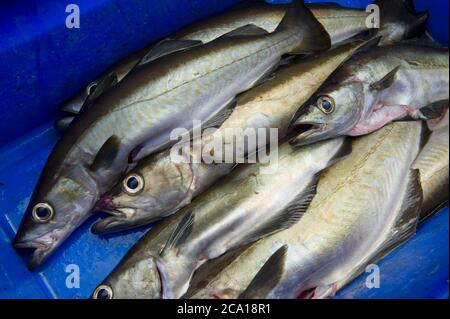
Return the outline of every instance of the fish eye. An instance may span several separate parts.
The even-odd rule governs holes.
[[[317,103],[318,108],[324,113],[326,114],[330,114],[334,112],[335,108],[335,103],[334,99],[328,96],[322,96],[318,98]]]
[[[99,300],[112,299],[113,297],[113,291],[111,287],[107,285],[99,285],[95,290],[93,294],[93,299],[101,299]]]
[[[50,221],[54,216],[54,210],[52,206],[47,203],[38,203],[33,207],[32,214],[34,221],[38,223],[46,223]]]
[[[135,195],[142,191],[144,188],[144,181],[143,179],[140,175],[136,174],[131,174],[125,178],[123,182],[124,191],[131,195]]]

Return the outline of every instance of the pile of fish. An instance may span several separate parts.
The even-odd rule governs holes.
[[[63,135],[48,159],[13,244],[17,248],[34,248],[29,268],[38,268],[78,228],[96,211],[110,215],[94,223],[91,231],[96,234],[115,233],[159,221],[132,249],[93,293],[93,298],[329,298],[362,272],[366,265],[381,258],[414,234],[418,223],[432,214],[448,200],[449,145],[448,118],[449,77],[449,51],[423,35],[427,13],[416,13],[411,1],[379,0],[381,28],[371,29],[366,11],[332,5],[305,5],[301,0],[294,0],[291,5],[273,5],[251,1],[219,16],[198,23],[153,46],[144,49],[112,68],[62,108],[68,115],[55,124]],[[256,143],[237,143],[238,132],[255,132]],[[226,149],[235,155],[227,161],[218,150]],[[231,142],[225,138],[230,131],[233,138]],[[182,160],[174,161],[174,152]]]

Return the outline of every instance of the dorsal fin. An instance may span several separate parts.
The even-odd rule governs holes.
[[[181,40],[165,39],[154,46],[140,61],[137,65],[137,67],[141,66],[154,61],[162,57],[172,54],[172,53],[184,51],[203,44],[203,42],[198,40]]]
[[[263,299],[267,298],[268,294],[279,284],[285,272],[285,266],[288,249],[288,245],[284,245],[275,252],[268,260],[259,271],[246,289],[239,297],[239,299]]]
[[[289,52],[291,54],[311,54],[320,51],[328,50],[331,46],[331,40],[329,35],[323,26],[306,6],[303,0],[294,0],[288,8],[287,12],[277,28],[275,32],[282,32],[290,30],[298,34],[303,34],[302,39],[299,43],[298,47]]]
[[[319,178],[317,174],[308,186],[292,200],[286,208],[275,217],[270,220],[263,226],[257,229],[247,237],[243,238],[241,242],[243,245],[248,244],[275,233],[289,228],[297,223],[306,212],[313,198],[315,197]]]
[[[381,91],[388,88],[393,85],[396,79],[396,75],[400,68],[400,66],[398,66],[395,68],[387,74],[380,80],[371,84],[370,86],[370,90],[373,91]]]

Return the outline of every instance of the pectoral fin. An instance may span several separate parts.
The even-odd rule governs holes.
[[[370,86],[370,90],[373,91],[381,91],[386,89],[392,86],[394,83],[396,79],[397,72],[399,71],[400,67],[401,66],[397,66],[380,80],[371,84]]]
[[[171,235],[163,249],[163,251],[167,249],[177,249],[180,244],[188,237],[192,230],[193,225],[194,221],[194,216],[192,212],[186,214],[180,222],[176,228]]]
[[[241,37],[250,36],[265,35],[270,34],[266,30],[255,25],[251,24],[244,26],[236,29],[222,36],[224,38]]]
[[[193,40],[179,40],[167,39],[160,42],[153,47],[141,60],[138,64],[138,66],[147,64],[160,58],[169,55],[173,53],[178,52],[184,51],[203,44],[203,41]]]
[[[95,172],[102,169],[106,169],[110,168],[117,157],[120,147],[120,142],[117,136],[113,135],[105,142],[98,152],[92,165],[91,166],[91,171]]]

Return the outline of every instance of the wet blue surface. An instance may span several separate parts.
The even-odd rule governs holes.
[[[98,237],[90,233],[89,228],[98,216],[94,216],[65,242],[43,267],[34,272],[29,272],[25,265],[24,255],[18,255],[12,248],[10,242],[14,235],[38,178],[47,158],[60,135],[51,127],[61,103],[116,62],[130,53],[163,37],[194,20],[219,12],[238,0],[167,0],[163,1],[111,0],[77,0],[81,13],[81,29],[69,30],[64,25],[66,16],[64,2],[57,0],[41,0],[29,1],[20,0],[3,2],[0,6],[0,219],[0,298],[87,298],[94,288],[117,264],[127,251],[144,233],[145,229],[109,237]],[[448,278],[448,227],[445,232],[426,232],[428,241],[424,240],[422,248],[433,249],[438,253],[433,263],[441,268],[437,273],[431,268],[421,267],[428,276],[422,281],[421,292],[426,291],[426,297],[442,297],[442,286],[434,284],[435,275],[442,275],[442,269],[446,269]],[[66,287],[67,267],[73,264],[78,265],[80,272],[80,288],[71,288]],[[394,271],[397,260],[403,272],[413,274],[417,270],[413,261],[408,267],[394,256],[389,264]],[[443,18],[438,1],[426,1],[434,4],[439,27],[448,22],[448,16]],[[429,25],[436,37],[448,39],[448,28],[439,28],[434,32],[434,22]],[[346,1],[337,1],[344,5],[365,6],[369,1]],[[405,285],[406,275],[397,280],[389,282],[398,287]],[[403,293],[404,297],[424,296],[416,291],[410,290]],[[385,285],[377,292],[382,296],[391,296]],[[353,292],[354,297],[366,298],[374,295]],[[416,255],[415,246],[405,252],[411,256]],[[420,229],[417,238],[425,236]],[[442,252],[445,247],[447,252],[445,259]],[[444,240],[447,246],[439,245]]]

